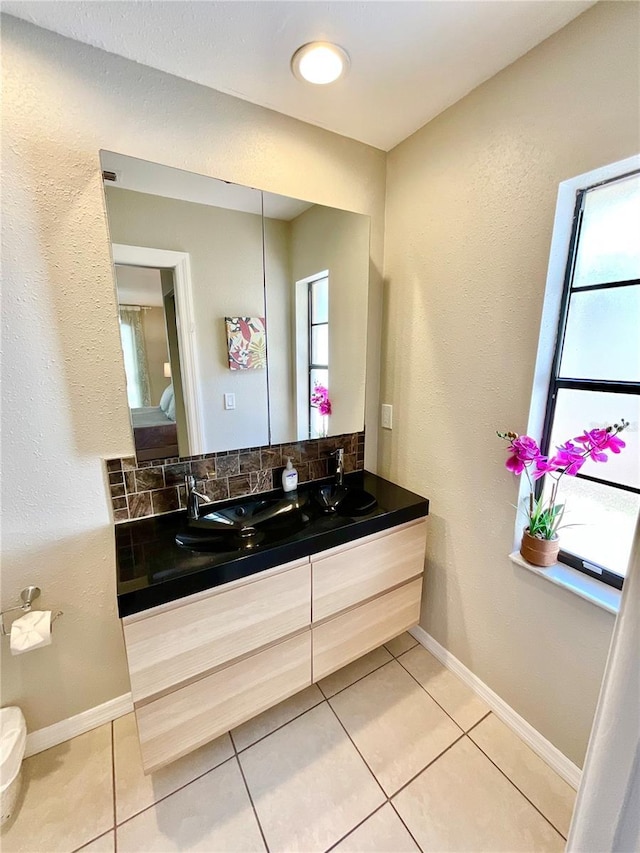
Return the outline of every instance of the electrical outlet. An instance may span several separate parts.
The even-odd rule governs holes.
[[[393,408],[391,404],[381,404],[381,427],[388,429],[392,429],[393,412]]]
[[[234,410],[236,407],[235,393],[224,393],[224,408],[227,410]]]

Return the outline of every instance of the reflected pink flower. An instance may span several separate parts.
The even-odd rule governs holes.
[[[330,415],[332,412],[331,402],[328,396],[328,389],[324,386],[316,383],[310,397],[310,402],[313,407],[316,407],[321,415]]]

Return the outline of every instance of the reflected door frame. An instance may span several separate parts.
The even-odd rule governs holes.
[[[112,248],[113,265],[121,265],[169,269],[173,272],[177,313],[176,322],[180,353],[180,366],[189,445],[189,456],[204,454],[203,446],[201,386],[198,367],[192,283],[190,263],[190,257],[188,253],[148,247],[133,246],[113,243]]]

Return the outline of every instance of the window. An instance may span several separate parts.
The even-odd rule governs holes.
[[[127,388],[128,401],[130,409],[151,406],[151,391],[145,338],[142,317],[142,313],[147,308],[138,306],[121,305],[119,309],[121,342],[123,351]]]
[[[328,306],[329,290],[328,273],[323,275],[308,282],[308,350],[309,354],[308,377],[308,397],[309,401],[316,385],[322,386],[328,389],[329,375],[329,321]],[[310,438],[316,438],[324,435],[324,420],[318,409],[309,402],[309,434]]]
[[[604,426],[624,418],[631,423],[621,436],[627,447],[606,463],[587,462],[576,477],[564,477],[561,488],[567,507],[564,524],[561,534],[560,561],[621,589],[633,541],[634,530],[640,507],[640,455],[638,426],[640,419],[640,171],[626,172],[584,186],[577,191],[553,360],[541,445],[543,453],[553,452],[555,446],[587,429]],[[540,483],[539,490],[550,487]]]

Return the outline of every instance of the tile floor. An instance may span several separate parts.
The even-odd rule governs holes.
[[[576,793],[484,706],[483,702],[407,633],[196,752],[145,778],[142,772],[133,715],[129,715],[26,760],[21,808],[2,833],[2,851],[107,853],[185,851],[213,853],[260,851],[303,853],[332,850],[341,853],[432,851],[559,851],[563,849]]]

